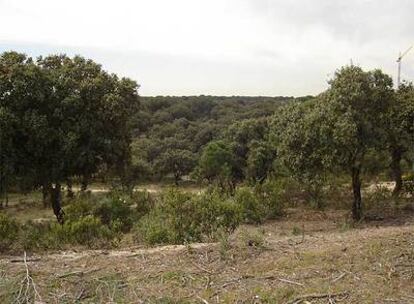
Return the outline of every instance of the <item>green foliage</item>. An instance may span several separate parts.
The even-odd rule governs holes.
[[[21,246],[25,250],[63,249],[70,245],[78,245],[85,246],[89,248],[94,248],[107,247],[113,245],[115,240],[120,237],[120,230],[113,221],[113,227],[109,227],[101,223],[100,219],[91,215],[87,215],[76,220],[67,221],[63,226],[55,223],[36,223],[30,222],[22,225],[18,240],[17,246]]]
[[[146,215],[144,215],[134,227],[133,231],[135,241],[139,243],[143,242],[150,245],[159,244],[165,244],[174,242],[174,237],[173,233],[167,225],[167,220],[161,210],[157,209],[152,211]]]
[[[371,151],[380,149],[383,142],[384,125],[377,122],[384,119],[389,108],[389,103],[393,98],[392,81],[390,77],[377,70],[366,72],[359,67],[352,65],[339,69],[330,83],[329,89],[314,100],[288,107],[278,115],[276,115],[272,123],[272,140],[278,151],[279,162],[288,169],[290,175],[310,186],[311,193],[319,195],[320,190],[323,186],[324,175],[328,172],[344,172],[350,175],[354,194],[353,207],[353,217],[358,220],[362,216],[361,177],[362,172],[367,166],[367,157]]]
[[[137,191],[135,192],[134,192],[132,197],[131,199],[132,201],[136,206],[137,219],[147,214],[154,208],[155,204],[155,198],[147,191]]]
[[[24,250],[37,250],[58,249],[62,249],[65,244],[69,243],[68,235],[64,233],[62,228],[59,224],[43,223],[36,223],[30,221],[21,226],[21,228],[18,240],[17,249],[20,245]]]
[[[266,180],[263,184],[260,184],[255,187],[255,194],[257,197],[258,201],[260,201],[266,209],[266,217],[271,219],[283,214],[283,210],[286,205],[292,204],[293,201],[296,201],[298,188],[296,183],[293,180],[285,178],[280,178],[278,179],[270,179]]]
[[[11,181],[22,189],[30,189],[40,186],[47,188],[51,184],[58,184],[67,180],[74,176],[82,176],[86,180],[104,166],[111,168],[123,179],[129,161],[130,149],[131,127],[129,118],[132,111],[136,111],[138,104],[137,85],[134,81],[124,78],[120,79],[114,74],[106,73],[99,64],[78,56],[71,58],[64,55],[41,57],[36,61],[25,55],[14,52],[6,52],[0,55],[0,116],[1,138],[0,195],[6,191]]]
[[[403,176],[403,180],[405,181],[409,181],[414,182],[414,173],[412,172],[409,173]]]
[[[89,215],[93,215],[98,207],[99,202],[95,199],[91,197],[80,197],[76,199],[71,201],[65,208],[65,215],[66,219],[70,221],[74,221],[82,217],[88,216]]]
[[[100,219],[90,215],[83,217],[76,221],[65,223],[61,232],[59,233],[63,233],[70,242],[81,245],[85,245],[91,248],[94,247],[98,248],[103,245],[108,244],[116,235],[116,231],[111,231],[108,226],[102,224]]]
[[[118,193],[113,193],[108,196],[100,199],[89,197],[81,197],[74,200],[65,208],[66,218],[68,221],[73,222],[78,220],[84,217],[91,216],[98,218],[102,224],[110,228],[115,226],[124,232],[128,232],[132,227],[134,221],[138,216],[132,206],[134,199],[121,195]]]
[[[226,260],[228,258],[228,254],[232,247],[230,240],[230,234],[224,231],[218,231],[217,236],[218,234],[217,238],[219,242],[220,248],[219,246],[220,257],[222,260]]]
[[[166,149],[159,157],[156,161],[154,165],[158,174],[165,175],[171,173],[174,177],[176,185],[183,176],[189,174],[194,167],[196,160],[195,154],[190,151],[178,149]]]
[[[240,221],[240,212],[237,206],[232,200],[224,198],[216,191],[202,194],[203,195],[192,195],[181,192],[175,189],[172,189],[163,194],[158,205],[148,214],[141,218],[141,219],[134,228],[136,240],[141,240],[147,243],[152,244],[166,243],[181,244],[187,242],[201,241],[204,239],[216,239],[218,231],[232,232],[238,225]]]
[[[246,246],[252,247],[256,249],[264,249],[265,247],[266,240],[265,239],[265,233],[264,229],[260,229],[250,230],[243,229],[240,233],[240,238],[243,243],[243,247]]]
[[[9,218],[7,215],[0,213],[0,252],[9,249],[17,239],[19,232],[19,227],[15,220]]]
[[[272,173],[273,169],[273,163],[276,157],[276,153],[275,149],[271,146],[270,142],[266,140],[267,141],[254,141],[250,142],[249,147],[249,152],[247,156],[245,174],[247,179],[254,182],[262,182]]]
[[[126,200],[121,197],[113,197],[104,200],[94,211],[94,216],[100,219],[103,224],[109,227],[112,225],[118,226],[124,232],[128,232],[132,227],[134,219],[134,215],[131,208],[130,204]]]
[[[215,141],[209,143],[203,150],[202,154],[199,160],[197,168],[195,170],[195,175],[202,180],[205,179],[210,183],[214,183],[219,186],[223,190],[233,192],[235,185],[235,183],[239,176],[236,158],[232,151],[232,148],[228,142],[222,141]]]
[[[259,224],[263,222],[267,215],[267,207],[264,202],[260,201],[258,196],[254,192],[252,188],[244,187],[236,189],[235,200],[240,207],[241,207],[243,220],[247,223]]]
[[[230,233],[236,229],[241,220],[240,208],[232,199],[222,196],[218,190],[204,193],[200,195],[193,196],[195,203],[195,224],[200,226],[201,235],[208,237],[210,239],[215,239],[217,231],[223,231]]]

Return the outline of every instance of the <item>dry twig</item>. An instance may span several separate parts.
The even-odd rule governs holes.
[[[37,290],[36,286],[33,279],[30,275],[30,274],[27,262],[27,256],[25,251],[24,253],[23,260],[25,267],[25,276],[21,282],[19,292],[14,302],[15,303],[33,303],[31,302],[39,303],[43,303],[40,295]],[[33,298],[32,300],[31,293],[32,291],[33,293]]]
[[[285,303],[288,304],[298,304],[303,302],[307,300],[318,299],[329,298],[329,299],[337,297],[343,297],[348,295],[348,292],[340,292],[342,293],[324,294],[310,294],[304,295],[297,297],[294,299],[287,302]]]

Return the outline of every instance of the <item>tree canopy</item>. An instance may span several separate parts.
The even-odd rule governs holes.
[[[138,86],[134,81],[124,78],[120,79],[114,74],[106,73],[99,64],[78,56],[71,58],[64,55],[41,57],[36,60],[15,52],[2,53],[0,60],[0,117],[2,129],[1,136],[1,178],[2,190],[6,191],[10,180],[15,180],[18,187],[29,189],[41,186],[45,189],[55,185],[53,189],[60,191],[60,184],[75,176],[80,176],[86,179],[92,177],[104,163],[121,173],[129,158],[131,137],[130,112],[135,111],[138,105]]]

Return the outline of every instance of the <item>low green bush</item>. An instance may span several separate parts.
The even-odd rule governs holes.
[[[384,212],[392,207],[392,190],[384,186],[377,185],[377,186],[367,189],[363,195],[363,201],[366,211],[371,211],[376,213],[380,213]]]
[[[232,199],[222,195],[217,191],[210,192],[206,192],[201,195],[193,195],[195,203],[194,221],[197,226],[198,224],[202,235],[212,239],[217,239],[217,232],[222,232],[231,233],[238,227],[242,219],[242,214],[241,209]]]
[[[235,199],[236,203],[240,206],[242,215],[243,221],[250,224],[259,224],[263,222],[266,216],[267,211],[266,206],[263,202],[259,200],[257,195],[254,192],[252,188],[247,187],[237,188],[235,195]]]
[[[60,225],[53,223],[35,223],[30,221],[27,223],[22,225],[20,231],[18,243],[17,245],[21,247],[25,250],[37,250],[56,249],[60,248],[64,243],[62,240],[62,236],[56,233],[56,230],[60,229]]]
[[[167,224],[167,220],[163,214],[158,210],[154,210],[149,213],[143,216],[140,220],[134,227],[133,232],[134,236],[134,240],[138,243],[145,243],[150,245],[161,244],[166,244],[174,242],[174,237],[170,228]]]
[[[112,231],[109,227],[103,224],[100,219],[90,215],[87,216],[83,217],[82,216],[79,220],[65,223],[62,228],[59,234],[64,234],[66,238],[69,242],[74,244],[85,245],[91,248],[104,246],[109,244],[117,235],[116,231]]]
[[[277,179],[275,180],[267,180],[262,184],[257,185],[254,190],[256,196],[258,201],[262,204],[266,211],[266,219],[270,219],[274,218],[283,214],[283,210],[286,205],[290,205],[295,200],[294,198],[297,193],[297,189],[294,182],[290,180],[284,179]]]
[[[147,214],[154,208],[155,204],[155,200],[151,194],[147,191],[138,191],[133,193],[132,198],[131,198],[136,207],[137,218],[138,217],[139,218]]]
[[[83,217],[94,214],[96,209],[98,206],[98,201],[94,199],[91,197],[80,197],[73,200],[72,200],[70,204],[64,207],[65,215],[65,219],[69,221],[74,221],[82,217]]]
[[[149,244],[158,244],[165,243],[180,244],[188,242],[194,242],[215,239],[217,231],[222,230],[230,232],[234,230],[240,223],[240,209],[234,201],[215,192],[209,192],[198,195],[194,195],[182,192],[175,189],[170,189],[161,196],[160,201],[154,209],[148,214],[141,218],[134,228],[135,239],[139,241],[143,241]]]
[[[95,198],[79,198],[71,202],[65,209],[65,217],[68,222],[73,222],[87,216],[92,216],[100,219],[101,223],[112,229],[115,227],[125,233],[131,230],[134,223],[134,221],[138,219],[138,213],[136,209],[132,207],[134,199],[116,192],[117,193],[112,193],[105,197],[98,200]]]
[[[131,203],[121,198],[111,197],[103,200],[102,203],[93,210],[93,215],[98,218],[99,218],[102,223],[103,224],[109,227],[112,225],[116,225],[123,232],[128,232],[132,227],[134,219],[134,213],[130,205]]]
[[[16,221],[12,219],[10,219],[7,215],[3,214],[0,213],[0,252],[6,250],[10,249],[10,248],[16,240],[19,234],[19,227]]]

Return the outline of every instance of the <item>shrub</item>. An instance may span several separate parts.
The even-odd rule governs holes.
[[[100,199],[99,201],[95,198],[80,198],[74,201],[65,208],[66,218],[67,221],[73,222],[87,216],[93,216],[100,219],[101,223],[112,229],[116,227],[117,231],[128,232],[132,227],[136,216],[136,212],[132,207],[132,200],[129,198],[118,193],[112,193],[108,196]]]
[[[84,245],[91,247],[98,247],[102,245],[106,245],[116,236],[115,232],[111,231],[107,226],[102,224],[100,220],[94,216],[89,215],[81,218],[79,220],[65,223],[61,232],[59,233],[64,233],[67,237],[70,242],[75,244]]]
[[[212,239],[216,239],[217,231],[223,231],[230,233],[236,229],[240,223],[241,219],[241,210],[237,204],[233,200],[221,195],[216,191],[202,193],[204,194],[194,197],[196,210],[194,211],[193,221],[200,226],[201,233],[206,236]]]
[[[69,205],[64,208],[65,214],[65,219],[69,221],[75,221],[80,218],[83,217],[90,215],[93,215],[98,204],[96,200],[95,200],[90,197],[81,197],[72,201]]]
[[[259,200],[257,195],[253,191],[253,189],[245,187],[237,189],[235,196],[235,200],[241,209],[242,215],[244,222],[257,224],[262,223],[266,216],[266,206]]]
[[[309,178],[305,178],[300,181],[301,188],[304,194],[304,199],[307,204],[316,209],[323,209],[326,204],[327,188],[325,187],[326,183],[326,179],[322,176],[316,175]]]
[[[132,199],[136,206],[137,217],[139,218],[147,214],[154,208],[155,204],[154,198],[151,195],[148,191],[138,191],[133,193]]]
[[[21,226],[19,237],[19,244],[23,249],[28,250],[43,249],[47,249],[56,248],[64,242],[60,242],[60,239],[55,238],[55,235],[51,232],[54,226],[49,223],[39,223],[29,222]]]
[[[12,219],[10,219],[7,215],[3,214],[0,214],[0,251],[6,250],[10,249],[10,248],[16,240],[18,236],[19,232],[19,227],[16,221]]]
[[[250,230],[242,229],[240,232],[240,239],[243,245],[241,246],[243,247],[247,246],[259,249],[264,249],[266,244],[265,231],[262,229],[258,229]]]
[[[218,230],[223,230],[229,232],[233,231],[238,225],[240,221],[240,214],[239,209],[233,201],[227,198],[223,198],[217,192],[205,193],[201,195],[193,195],[173,189],[164,193],[161,197],[159,204],[148,214],[141,218],[134,229],[135,240],[153,244],[168,243],[181,244],[187,242],[201,241],[203,238],[214,239]]]
[[[403,176],[403,190],[407,193],[412,195],[413,197],[414,193],[414,173],[410,173]]]
[[[114,197],[110,198],[106,198],[99,206],[97,206],[93,212],[93,215],[101,220],[102,224],[103,224],[109,227],[114,226],[114,225],[123,232],[128,232],[132,228],[133,222],[133,215],[134,215],[128,202],[120,197]]]
[[[376,186],[364,192],[364,197],[363,197],[366,210],[369,211],[380,212],[380,214],[391,207],[392,194],[392,190],[391,190],[384,186],[376,185]]]
[[[137,224],[134,228],[134,240],[137,242],[142,242],[146,243],[150,245],[170,243],[174,241],[174,237],[171,233],[171,231],[166,223],[166,220],[158,210],[154,210],[148,214],[144,215]]]
[[[201,234],[199,230],[199,223],[196,222],[196,214],[197,209],[191,194],[185,193],[174,189],[170,189],[162,195],[160,208],[166,219],[166,224],[169,228],[171,230],[172,238],[171,242],[175,243],[179,243],[199,241]]]
[[[290,203],[295,200],[294,195],[297,189],[292,181],[285,179],[279,179],[275,180],[267,180],[262,184],[257,185],[255,188],[255,194],[257,198],[263,205],[266,211],[266,218],[274,218],[283,214],[283,209],[286,204]]]

